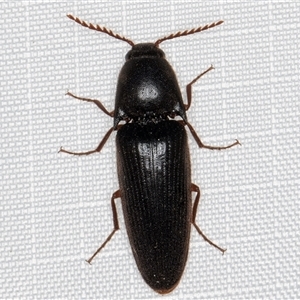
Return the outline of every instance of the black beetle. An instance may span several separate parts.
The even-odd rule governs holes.
[[[221,150],[239,144],[238,140],[229,146],[219,147],[208,146],[203,144],[192,127],[187,121],[186,112],[191,104],[191,87],[200,77],[213,68],[212,66],[189,83],[186,88],[188,104],[184,104],[174,71],[165,58],[165,53],[157,47],[162,41],[198,32],[220,25],[223,21],[190,30],[169,35],[152,43],[135,44],[130,40],[102,27],[87,22],[68,14],[69,18],[85,27],[105,33],[115,38],[125,41],[133,47],[126,55],[126,61],[120,72],[118,81],[114,111],[110,112],[102,105],[100,101],[76,96],[70,93],[66,93],[77,99],[94,103],[105,113],[114,118],[114,125],[106,134],[96,149],[91,151],[76,153],[65,150],[61,148],[60,152],[78,155],[86,155],[96,152],[100,152],[113,130],[117,130],[116,140],[117,154],[117,166],[120,189],[113,194],[111,200],[113,214],[114,228],[103,244],[87,262],[90,263],[112,237],[119,228],[115,199],[121,198],[123,214],[130,243],[135,260],[143,278],[152,289],[161,294],[169,293],[177,286],[183,273],[187,261],[191,223],[206,241],[224,253],[224,250],[209,240],[202,232],[195,221],[200,195],[200,188],[191,182],[190,156],[188,147],[187,134],[184,126],[187,125],[200,148],[216,149]],[[192,192],[197,192],[192,206]],[[182,117],[179,121],[173,120],[176,116]],[[123,120],[126,124],[118,124]]]

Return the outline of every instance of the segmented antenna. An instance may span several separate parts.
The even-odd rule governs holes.
[[[67,17],[81,25],[90,29],[102,32],[107,34],[117,39],[127,42],[129,45],[134,46],[134,43],[130,40],[122,36],[121,36],[106,28],[96,24],[88,23],[82,20],[81,19],[70,14],[68,14]]]
[[[212,23],[213,24],[202,26],[197,28],[189,29],[191,30],[186,30],[182,32],[178,32],[174,34],[170,34],[170,35],[157,40],[155,43],[155,46],[157,46],[162,42],[166,40],[169,40],[175,38],[192,34],[206,30],[219,25],[223,23],[225,21],[220,20],[220,21]]]

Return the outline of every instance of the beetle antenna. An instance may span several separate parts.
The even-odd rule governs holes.
[[[134,46],[134,43],[130,40],[126,38],[115,33],[109,29],[108,29],[97,24],[94,24],[86,22],[77,17],[72,16],[74,15],[68,14],[67,17],[81,25],[90,29],[102,32],[107,34],[117,39],[127,42],[129,45]]]
[[[215,22],[213,23],[209,25],[209,24],[188,30],[186,30],[182,32],[178,32],[174,34],[171,34],[167,36],[157,40],[155,43],[155,46],[157,46],[162,42],[166,40],[169,40],[175,38],[192,34],[206,30],[214,27],[219,25],[223,23],[225,21],[219,20],[221,21]]]

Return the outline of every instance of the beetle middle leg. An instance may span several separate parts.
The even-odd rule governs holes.
[[[196,220],[197,210],[200,198],[200,190],[198,186],[194,184],[191,184],[191,190],[192,192],[196,192],[196,197],[193,205],[192,216],[192,220],[191,222],[194,226],[198,233],[202,236],[205,241],[219,250],[224,254],[224,252],[227,250],[220,247],[214,243],[208,238],[204,235],[204,234],[200,229],[196,223],[195,218]]]
[[[239,144],[240,146],[240,143],[237,139],[236,142],[227,146],[211,146],[203,144],[203,142],[202,142],[193,128],[190,123],[187,122],[183,124],[185,124],[188,126],[193,136],[197,143],[200,148],[205,148],[213,150],[220,150],[230,148],[234,146]],[[189,108],[191,104],[192,100],[192,85],[204,75],[213,69],[215,68],[211,65],[208,69],[199,75],[189,83],[186,87],[187,99],[188,103],[185,106],[185,107],[186,112]]]
[[[200,139],[196,132],[192,126],[189,122],[182,123],[186,125],[187,125],[195,140],[200,148],[204,148],[212,150],[221,150],[230,148],[236,145],[241,145],[239,141],[236,138],[236,142],[227,146],[213,146],[205,145]]]
[[[97,148],[93,150],[85,152],[73,152],[66,150],[61,147],[58,153],[63,152],[68,154],[79,155],[88,155],[96,152],[100,152],[106,142],[113,131],[114,129],[114,127],[111,127],[99,144]]]
[[[91,257],[87,260],[86,261],[90,264],[95,257],[105,246],[111,239],[115,233],[120,228],[119,225],[117,211],[115,201],[115,199],[122,197],[119,189],[118,191],[114,192],[111,198],[111,204],[112,208],[113,216],[114,229],[112,231],[103,243]]]
[[[90,151],[84,152],[73,152],[66,150],[61,147],[59,151],[57,152],[63,152],[68,154],[79,155],[88,155],[96,152],[100,152],[106,142],[113,131],[114,129],[113,127],[108,130],[104,137],[99,144],[96,149]],[[114,111],[109,112],[99,100],[80,97],[79,97],[69,92],[67,92],[66,95],[68,95],[76,99],[88,102],[91,102],[97,105],[103,112],[111,117],[113,117],[114,113]],[[120,124],[117,128],[118,129],[120,128]]]

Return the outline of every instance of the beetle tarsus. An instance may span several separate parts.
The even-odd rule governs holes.
[[[73,155],[81,156],[82,155],[87,155],[97,152],[96,148],[95,150],[93,150],[85,152],[73,152],[66,150],[61,147],[59,151],[58,152],[58,153],[62,153],[61,152]]]
[[[197,231],[203,238],[203,239],[211,245],[213,246],[222,252],[223,255],[227,249],[224,249],[220,247],[214,243],[208,238],[205,235],[200,229],[196,223],[193,223],[193,224]]]
[[[118,229],[114,229],[104,242],[91,257],[87,260],[86,260],[90,265],[92,261],[95,257],[105,246],[110,240],[113,236],[117,230]]]

